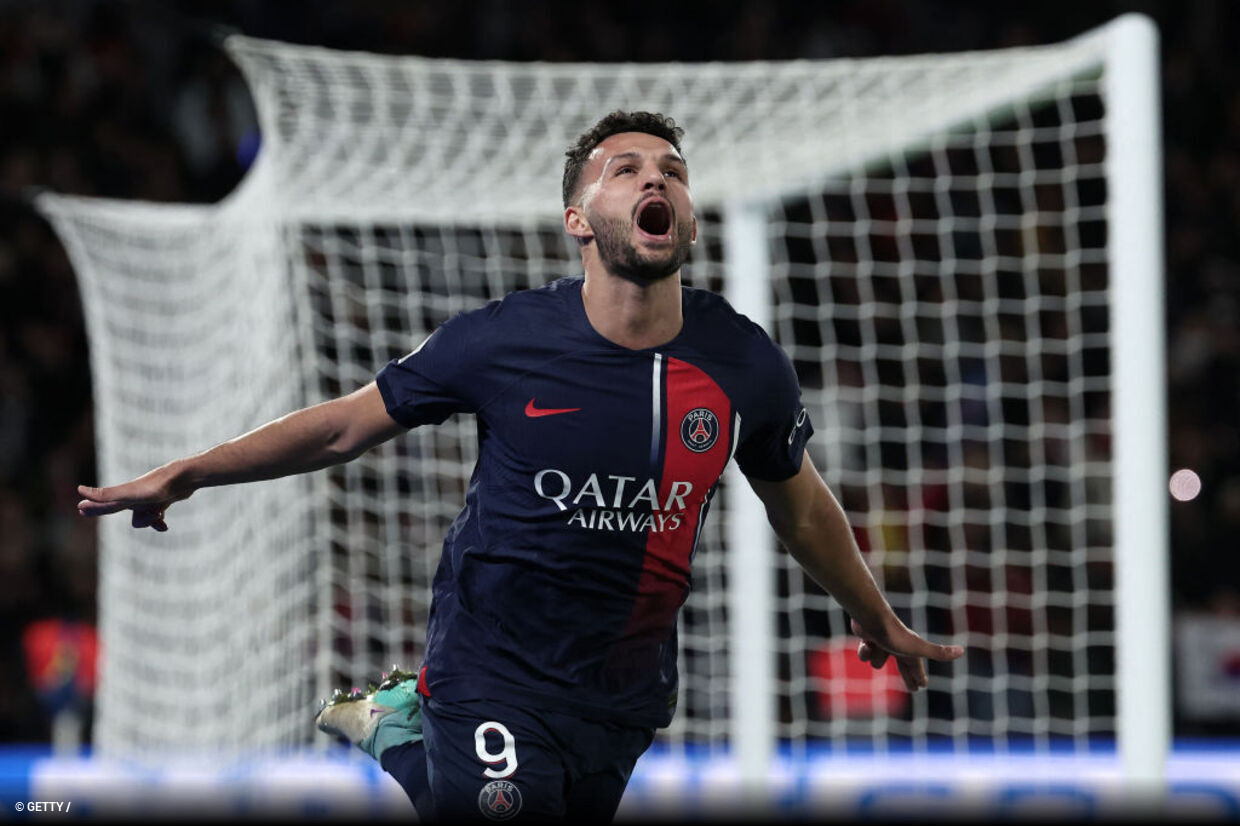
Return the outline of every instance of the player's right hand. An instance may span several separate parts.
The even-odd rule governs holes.
[[[178,483],[177,475],[169,464],[151,471],[138,478],[119,485],[101,488],[79,485],[78,492],[83,498],[78,504],[78,511],[83,516],[96,517],[128,509],[133,511],[131,523],[134,528],[149,527],[161,532],[169,530],[165,520],[166,509],[172,504],[189,497],[194,491]]]

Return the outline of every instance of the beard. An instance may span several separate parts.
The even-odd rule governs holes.
[[[634,220],[619,218],[604,218],[600,216],[590,220],[600,260],[610,272],[643,286],[659,281],[677,272],[688,258],[692,244],[692,227],[691,220],[677,222],[674,244],[670,250],[661,250],[650,256],[644,256],[631,240],[635,224]]]

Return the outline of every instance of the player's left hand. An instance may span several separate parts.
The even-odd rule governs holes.
[[[851,622],[852,631],[861,639],[858,649],[858,656],[861,661],[870,663],[874,669],[881,669],[891,656],[895,656],[898,668],[907,689],[913,693],[926,686],[928,681],[924,660],[928,658],[940,661],[953,661],[965,653],[962,645],[938,645],[925,640],[897,620],[874,633],[864,628],[854,618]]]
[[[151,528],[160,532],[168,531],[164,513],[170,506],[189,497],[195,490],[183,481],[178,472],[176,463],[170,463],[128,482],[110,487],[93,487],[79,484],[78,491],[83,498],[78,504],[78,511],[82,516],[97,517],[127,509],[132,511],[131,525],[135,528]]]

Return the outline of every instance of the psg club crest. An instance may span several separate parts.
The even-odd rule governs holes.
[[[719,422],[716,416],[711,410],[704,408],[695,408],[685,415],[680,426],[680,433],[683,444],[690,450],[698,453],[705,452],[715,445],[719,435],[720,429]]]
[[[505,780],[495,780],[486,784],[482,789],[478,798],[478,804],[481,811],[487,818],[495,820],[505,820],[513,817],[520,811],[522,799],[519,789],[512,783]]]

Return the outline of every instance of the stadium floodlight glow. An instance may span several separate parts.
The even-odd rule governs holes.
[[[1133,777],[1155,780],[1168,744],[1165,461],[1156,56],[1150,21],[1133,15],[1063,44],[997,51],[854,60],[653,65],[479,63],[339,52],[233,36],[227,43],[255,95],[264,141],[256,166],[234,195],[211,207],[139,204],[45,194],[37,201],[64,241],[81,284],[91,348],[101,481],[113,482],[232,437],[290,410],[356,389],[454,313],[579,269],[560,227],[559,179],[565,146],[612,108],[663,110],[682,123],[701,227],[687,282],[722,290],[767,327],[796,363],[817,433],[810,451],[847,510],[877,577],[905,622],[933,639],[967,645],[966,659],[932,669],[928,690],[869,704],[870,678],[852,672],[831,641],[849,633],[841,610],[776,549],[756,499],[730,476],[695,557],[696,589],[683,613],[680,711],[661,739],[675,749],[736,750],[741,772],[761,780],[779,743],[794,760],[820,746],[965,750],[980,737],[999,750],[1089,750],[1116,736]],[[312,709],[334,687],[361,684],[394,662],[414,666],[422,648],[431,574],[476,456],[472,421],[455,419],[386,444],[348,465],[304,477],[200,492],[174,509],[169,533],[133,532],[121,518],[101,521],[100,623],[104,650],[94,741],[102,753],[149,759],[167,751],[229,753],[313,746]]]

